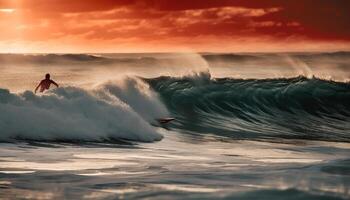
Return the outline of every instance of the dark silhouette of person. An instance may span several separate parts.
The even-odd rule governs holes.
[[[44,78],[35,89],[35,94],[40,86],[40,92],[44,92],[44,91],[49,89],[51,84],[53,84],[57,87],[59,87],[59,85],[57,83],[50,79],[50,74],[47,73],[45,76],[45,80]]]

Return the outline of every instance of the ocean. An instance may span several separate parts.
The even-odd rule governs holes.
[[[0,54],[0,199],[288,199],[292,200],[307,199],[350,199],[350,52],[309,52],[305,53],[157,53],[81,54]],[[33,90],[46,73],[50,73],[52,79],[61,86],[36,95]],[[166,124],[160,124],[157,119],[170,117],[176,119]]]

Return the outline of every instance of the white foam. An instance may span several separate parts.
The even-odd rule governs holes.
[[[138,79],[131,77],[126,77],[121,81],[113,82],[109,82],[101,85],[102,91],[110,93],[113,96],[117,98],[122,101],[128,105],[136,112],[142,117],[148,121],[152,121],[157,118],[164,116],[168,116],[169,114],[166,108],[159,99],[156,93],[151,90],[149,85]]]
[[[149,142],[150,141],[159,140],[163,137],[149,124],[150,120],[157,117],[161,117],[167,114],[167,110],[155,94],[147,85],[140,80],[127,78],[123,81],[116,83],[110,82],[102,85],[98,88],[93,90],[85,90],[80,88],[68,87],[54,89],[43,95],[36,95],[29,91],[17,94],[11,93],[5,89],[0,89],[0,140],[4,141],[14,138],[18,138],[38,140],[80,140],[99,141],[112,138],[117,139],[125,139]]]

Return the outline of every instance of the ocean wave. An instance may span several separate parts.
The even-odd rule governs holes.
[[[56,141],[96,141],[117,140],[122,139],[149,142],[162,139],[162,135],[158,133],[156,129],[150,125],[153,119],[168,115],[165,107],[158,98],[157,94],[152,91],[147,84],[138,79],[129,77],[117,82],[110,82],[103,84],[92,90],[85,90],[81,88],[70,87],[66,87],[54,89],[42,95],[36,95],[29,91],[17,94],[13,93],[6,89],[0,89],[0,141],[8,141],[20,139],[25,140]]]
[[[6,64],[37,65],[49,65],[53,64],[76,65],[82,65],[80,64],[91,66],[101,65],[122,64],[128,63],[131,64],[139,63],[146,64],[155,64],[159,61],[164,59],[159,59],[152,57],[145,56],[135,57],[113,57],[113,55],[105,54],[0,54],[0,63]]]
[[[200,133],[208,133],[227,136],[242,139],[256,138],[260,139],[283,138],[340,141],[350,142],[350,84],[311,78],[302,77],[273,79],[235,79],[229,78],[211,79],[207,73],[199,76],[189,77],[161,77],[153,79],[147,79],[148,83],[157,91],[171,112],[177,119],[174,127],[182,130]]]
[[[116,54],[55,54],[0,54],[0,63],[14,62],[15,63],[54,63],[77,62],[86,64],[100,62],[104,64],[110,63],[127,62],[137,62],[156,63],[157,61],[171,59],[186,58],[187,54],[179,53],[171,53],[145,54],[127,54],[123,56],[119,56],[115,57]],[[342,51],[338,52],[332,52],[310,53],[282,53],[278,54],[266,53],[239,54],[235,53],[224,53],[220,54],[216,53],[205,53],[199,54],[202,58],[209,62],[226,61],[226,62],[235,61],[245,61],[266,60],[270,60],[273,58],[283,58],[287,55],[291,57],[301,59],[307,61],[311,59],[317,60],[318,59],[330,58],[338,60],[341,59],[349,59],[350,55],[350,52]]]
[[[169,126],[183,133],[211,134],[240,139],[303,139],[350,142],[350,84],[300,76],[292,78],[266,79],[250,79],[212,78],[208,71],[194,75],[179,77],[162,77],[146,79],[145,78],[127,77],[117,81],[108,81],[89,90],[75,87],[65,87],[52,90],[43,95],[36,95],[29,91],[21,93],[12,93],[5,89],[0,89],[0,141],[9,141],[15,139],[55,141],[100,141],[124,139],[148,142],[159,140],[163,137],[151,124],[155,123],[155,119],[169,116],[177,118]]]

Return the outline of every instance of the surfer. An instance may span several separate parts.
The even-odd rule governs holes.
[[[50,79],[50,75],[48,72],[45,76],[45,80],[44,78],[35,89],[35,94],[40,86],[40,92],[44,92],[45,90],[49,89],[51,84],[53,84],[57,87],[59,87],[59,85],[54,81]]]

